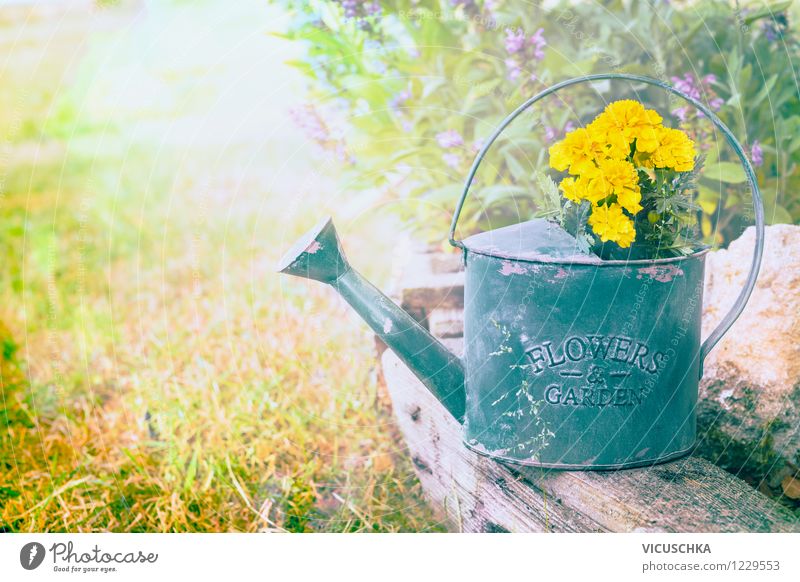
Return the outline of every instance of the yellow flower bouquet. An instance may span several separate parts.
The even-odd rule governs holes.
[[[602,257],[636,256],[643,259],[690,253],[696,242],[696,206],[693,201],[694,182],[703,160],[696,157],[694,142],[683,131],[663,126],[660,114],[631,99],[611,103],[588,125],[570,132],[564,138],[549,148],[550,167],[566,174],[557,186],[560,191],[559,212],[561,225],[573,234],[587,251],[591,248]]]

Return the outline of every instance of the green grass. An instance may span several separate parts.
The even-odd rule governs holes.
[[[0,123],[13,155],[5,168],[0,215],[0,529],[7,531],[438,531],[443,529],[424,503],[376,372],[373,338],[323,285],[279,278],[271,270],[282,249],[317,219],[308,212],[290,212],[286,201],[302,195],[297,205],[321,213],[331,203],[331,192],[300,190],[301,177],[318,163],[306,153],[293,159],[291,170],[279,169],[286,142],[268,140],[255,160],[250,143],[219,145],[213,138],[165,145],[159,139],[168,134],[180,115],[145,117],[149,135],[137,135],[142,117],[99,118],[82,102],[114,67],[77,75],[71,83],[60,84],[71,55],[58,52],[58,37],[37,68],[33,86],[24,69],[0,71],[0,102],[14,103],[23,86],[33,96],[21,105],[0,110]],[[384,275],[382,249],[364,251],[385,225],[357,224],[348,238],[366,272]],[[293,176],[276,185],[272,178],[279,171]],[[26,120],[21,131],[11,114]],[[80,57],[93,63],[96,52]]]

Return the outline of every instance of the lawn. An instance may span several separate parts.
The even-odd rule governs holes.
[[[6,56],[0,67],[0,253],[0,358],[0,531],[436,531],[444,529],[425,505],[378,380],[374,344],[364,325],[323,285],[278,277],[272,269],[282,251],[324,213],[335,213],[355,263],[379,283],[386,282],[392,239],[386,237],[388,219],[380,209],[340,210],[351,202],[319,166],[318,154],[288,119],[302,83],[283,62],[291,57],[291,47],[266,33],[279,27],[282,16],[260,2],[246,2],[227,12],[209,3],[149,6],[143,15],[126,6],[46,12],[17,7],[0,8],[0,42]]]

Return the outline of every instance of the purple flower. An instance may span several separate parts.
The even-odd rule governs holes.
[[[687,118],[688,118],[689,110],[688,106],[685,106],[674,109],[671,113],[679,119],[681,123],[686,122]]]
[[[372,2],[367,2],[364,6],[364,10],[366,15],[372,16],[376,15],[381,14],[382,8],[377,0]]]
[[[507,58],[505,62],[508,78],[513,81],[519,77],[521,73],[521,68],[519,64],[516,60],[512,58]]]
[[[763,163],[763,150],[758,140],[754,140],[750,149],[750,155],[752,164],[756,167],[760,167]]]
[[[459,6],[463,6],[465,11],[468,12],[473,11],[477,9],[477,5],[475,0],[451,0],[451,4],[454,8],[458,8]]]
[[[540,28],[527,40],[533,49],[533,57],[537,60],[542,60],[544,57],[544,48],[547,44],[546,40],[543,35],[544,31],[544,28]]]
[[[506,29],[505,49],[510,56],[505,61],[507,71],[507,75],[510,80],[517,80],[520,76],[524,65],[529,62],[542,60],[545,56],[544,49],[547,45],[546,39],[544,37],[544,28],[539,28],[531,37],[527,37],[523,29],[519,28],[517,29]],[[529,79],[532,81],[537,81],[536,75],[530,75]]]
[[[700,89],[696,84],[693,76],[691,73],[687,73],[682,77],[671,77],[671,80],[675,88],[692,98],[699,100],[701,96]]]
[[[554,140],[557,136],[557,132],[555,128],[550,126],[546,126],[545,129],[545,137],[546,141],[550,142]]]
[[[461,134],[456,131],[451,129],[440,133],[435,136],[439,144],[443,148],[452,148],[461,146],[464,143]]]
[[[344,14],[346,18],[355,18],[358,14],[358,4],[357,0],[342,0],[341,4],[344,10]]]
[[[762,30],[766,38],[770,42],[775,42],[781,40],[786,35],[789,28],[789,22],[786,12],[774,14],[772,18],[766,19],[762,22]]]
[[[398,93],[393,96],[389,103],[389,107],[393,110],[397,110],[403,106],[412,96],[410,89],[405,89]]]
[[[364,19],[376,16],[382,12],[382,8],[378,0],[337,0],[343,10],[346,19],[355,19],[359,27],[363,29],[369,29],[371,25]]]
[[[711,85],[716,82],[716,76],[713,74],[708,74],[698,80],[695,76],[690,73],[686,73],[681,77],[671,77],[671,81],[674,87],[688,96],[698,101],[702,101],[704,95],[707,98],[709,107],[715,111],[720,109],[724,103],[724,99],[717,96]],[[685,122],[689,116],[689,110],[686,106],[675,109],[672,113],[678,117],[681,122]],[[698,113],[698,116],[703,117],[702,113]]]
[[[455,10],[462,9],[464,14],[471,17],[474,17],[479,15],[481,11],[480,8],[475,0],[450,0],[450,4]],[[413,3],[415,6],[416,2]]]
[[[506,35],[505,44],[505,48],[509,54],[513,54],[517,53],[523,49],[525,45],[525,40],[526,40],[524,31],[521,28],[516,30],[508,29],[505,30]]]
[[[570,121],[565,124],[564,128],[564,132],[567,133],[574,131],[576,128],[575,124],[571,121]]]
[[[289,111],[289,115],[297,126],[312,140],[320,144],[324,144],[331,139],[331,133],[327,125],[318,111],[311,104],[307,104],[293,108]]]
[[[460,165],[461,158],[458,154],[450,152],[452,153],[447,153],[443,154],[442,158],[446,165],[452,168],[458,168]]]
[[[774,42],[780,38],[780,35],[778,30],[772,23],[768,22],[763,22],[762,26],[765,36],[769,42]]]
[[[313,104],[304,104],[290,109],[289,114],[293,121],[309,139],[316,143],[322,150],[334,153],[339,160],[354,163],[355,159],[348,154],[340,131],[331,128],[321,112]]]

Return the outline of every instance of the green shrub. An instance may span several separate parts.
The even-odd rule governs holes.
[[[610,1],[550,6],[494,0],[396,0],[382,3],[351,0],[317,0],[295,10],[288,38],[306,43],[305,57],[292,63],[310,78],[309,104],[297,108],[296,121],[345,169],[348,188],[370,200],[376,196],[417,202],[393,205],[434,238],[440,239],[475,153],[496,124],[527,97],[564,78],[599,72],[630,72],[660,78],[694,94],[716,111],[750,152],[765,199],[767,222],[797,222],[800,218],[800,136],[800,106],[795,72],[800,64],[798,42],[788,27],[787,2],[737,10],[724,1],[681,4]],[[536,211],[539,193],[534,176],[547,165],[546,147],[570,128],[594,116],[606,101],[633,96],[693,133],[707,156],[705,173],[696,193],[703,233],[709,241],[724,242],[738,235],[753,218],[744,177],[732,151],[705,119],[669,100],[661,90],[617,83],[566,89],[511,125],[497,142],[478,174],[463,220],[463,233],[524,220]]]

